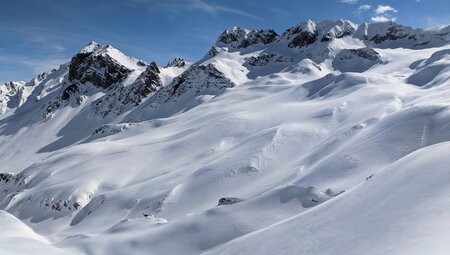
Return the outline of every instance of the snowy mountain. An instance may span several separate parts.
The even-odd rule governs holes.
[[[41,74],[30,82],[10,82],[0,86],[0,221],[5,231],[0,232],[0,254],[79,254],[437,254],[446,254],[449,248],[448,184],[449,178],[447,152],[450,142],[450,26],[430,29],[414,29],[391,22],[358,25],[346,20],[316,22],[308,20],[279,33],[271,29],[248,30],[236,27],[225,30],[200,60],[192,63],[178,57],[164,66],[129,57],[113,47],[91,42],[57,69]],[[26,244],[22,247],[12,244],[12,240]]]

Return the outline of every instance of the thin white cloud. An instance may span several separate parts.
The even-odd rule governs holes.
[[[204,11],[215,15],[219,13],[220,12],[225,12],[235,14],[242,16],[250,17],[255,18],[259,18],[257,17],[244,11],[238,9],[226,7],[226,6],[215,4],[209,4],[201,0],[190,0],[190,6],[194,9],[196,9]]]
[[[378,5],[374,12],[373,16],[371,17],[371,21],[374,22],[379,22],[396,21],[396,16],[395,18],[392,14],[397,12],[397,10],[391,6],[387,5]]]
[[[63,64],[68,61],[68,59],[59,57],[39,58],[26,58],[22,56],[12,55],[0,55],[0,62],[12,63],[17,64],[23,65],[29,68],[36,74],[38,74],[45,71],[48,71],[59,66],[59,65]]]
[[[341,0],[338,2],[349,4],[353,4],[357,3],[358,0]]]
[[[257,16],[247,12],[240,9],[229,7],[221,4],[215,3],[214,4],[205,2],[204,0],[186,0],[182,1],[178,0],[166,0],[162,1],[150,0],[133,0],[134,3],[139,4],[147,4],[151,5],[150,11],[155,11],[163,9],[169,11],[173,14],[177,15],[179,11],[188,10],[196,10],[204,12],[215,16],[221,13],[228,13],[252,18],[261,19],[261,18]]]
[[[366,5],[362,5],[358,7],[358,11],[362,12],[364,11],[368,11],[373,7],[370,5],[364,4]]]
[[[394,12],[394,13],[398,11],[392,7],[388,5],[378,5],[377,9],[375,10],[375,14],[379,15],[382,14],[383,14],[387,12]]]
[[[370,19],[374,22],[383,22],[392,21],[396,21],[396,18],[395,17],[391,17],[386,15],[377,15],[379,16],[374,16]]]

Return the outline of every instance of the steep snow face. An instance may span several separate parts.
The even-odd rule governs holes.
[[[0,115],[4,114],[8,111],[20,107],[24,102],[29,93],[29,88],[24,86],[26,82],[20,81],[11,81],[0,85]]]
[[[0,237],[0,242],[10,242],[11,238],[31,238],[30,247],[68,254],[73,249],[79,254],[200,254],[336,254],[387,253],[404,254],[445,253],[448,249],[447,241],[448,173],[446,166],[450,163],[445,155],[450,139],[449,68],[450,64],[448,28],[415,30],[392,23],[356,25],[346,20],[317,22],[307,21],[289,29],[280,36],[269,30],[248,30],[236,28],[225,31],[204,58],[192,63],[177,58],[164,67],[130,58],[107,45],[89,44],[69,62],[24,84],[13,84],[1,90],[9,93],[27,87],[23,102],[0,117],[0,193],[0,222],[2,226],[18,226]],[[1,246],[7,252],[15,254],[17,247]],[[32,228],[36,233],[29,232],[23,223]]]
[[[450,191],[446,183],[450,181],[447,166],[449,162],[445,154],[450,148],[448,142],[422,149],[409,155],[347,192],[320,207],[296,216],[252,234],[243,237],[207,252],[205,254],[323,254],[380,254],[384,253],[399,254],[446,254],[449,247],[446,237],[449,233],[449,216],[445,213],[450,205],[447,196]]]
[[[12,215],[4,211],[0,210],[0,225],[2,226],[2,230],[0,234],[0,254],[6,254],[25,255],[38,252],[44,254],[54,255],[73,254],[77,254],[66,249],[59,249],[52,246],[49,241],[35,233],[33,230]]]

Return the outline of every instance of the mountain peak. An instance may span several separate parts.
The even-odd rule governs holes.
[[[187,61],[182,58],[174,58],[172,61],[168,62],[168,64],[164,67],[185,67],[187,63]]]
[[[220,46],[218,47],[224,46],[232,48],[246,48],[251,45],[258,44],[262,44],[264,45],[275,41],[278,35],[273,29],[253,29],[255,30],[243,29],[236,26],[226,30],[221,34],[217,40],[215,45]]]
[[[96,51],[102,47],[103,46],[98,43],[94,41],[89,42],[83,49],[81,49],[79,53],[90,53]]]

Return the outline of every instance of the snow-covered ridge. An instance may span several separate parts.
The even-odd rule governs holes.
[[[0,85],[0,104],[5,111],[0,118],[0,220],[13,234],[0,234],[0,250],[16,254],[14,248],[1,244],[15,238],[30,238],[33,246],[55,254],[74,251],[78,254],[161,254],[344,254],[353,249],[359,253],[423,254],[431,250],[446,254],[449,222],[445,197],[450,195],[447,186],[449,159],[445,156],[450,138],[450,60],[449,27],[434,29],[412,29],[392,22],[357,25],[347,20],[317,22],[309,20],[298,24],[279,34],[270,29],[249,30],[235,27],[224,31],[202,59],[192,62],[177,58],[163,66],[129,57],[113,47],[92,42],[59,68],[42,74],[28,83],[16,82]],[[407,246],[412,239],[415,246]]]

